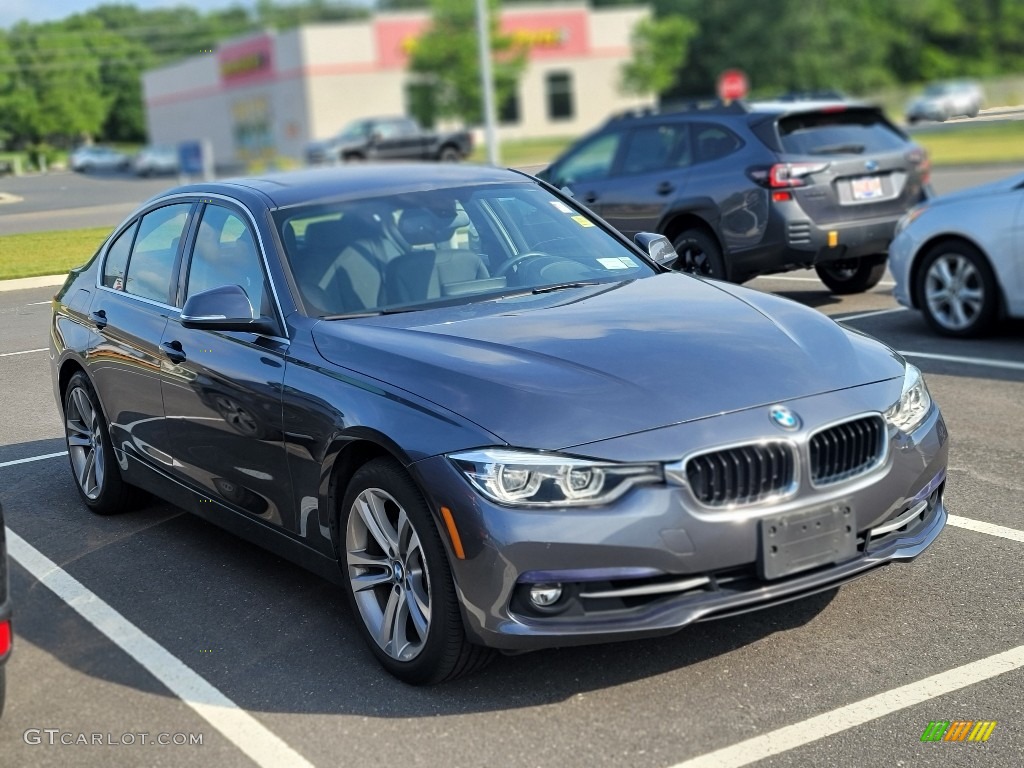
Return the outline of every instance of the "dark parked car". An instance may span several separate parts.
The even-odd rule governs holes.
[[[406,161],[429,160],[448,162],[456,162],[465,158],[471,153],[473,146],[472,135],[466,131],[439,133],[424,131],[415,120],[403,117],[374,117],[355,121],[346,126],[340,133],[330,139],[309,144],[306,150],[306,161],[312,165],[341,162],[354,162],[384,160],[391,161]]]
[[[479,668],[494,649],[521,650],[665,635],[695,621],[740,613],[835,587],[882,564],[914,559],[936,538],[945,523],[946,429],[918,370],[877,341],[845,329],[816,311],[774,296],[665,269],[677,257],[664,237],[642,234],[636,246],[572,201],[523,174],[488,167],[421,165],[344,167],[180,187],[152,199],[120,225],[88,263],[72,272],[55,300],[51,332],[53,385],[65,422],[71,467],[84,505],[101,515],[131,508],[137,485],[343,584],[365,642],[388,671],[411,683],[437,682]]]
[[[835,293],[858,293],[874,287],[885,272],[886,252],[899,217],[927,196],[928,168],[927,154],[873,107],[838,101],[820,102],[779,101],[774,103],[717,105],[665,113],[632,113],[614,118],[573,146],[540,175],[557,187],[567,187],[585,204],[629,237],[642,230],[662,233],[671,240],[689,272],[740,282],[757,275],[814,266],[820,278]]]
[[[0,505],[0,717],[4,711],[6,696],[6,673],[5,664],[10,655],[12,643],[11,612],[11,605],[9,591],[9,578],[5,529],[3,519],[2,505]]]

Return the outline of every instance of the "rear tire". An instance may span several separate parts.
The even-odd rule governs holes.
[[[719,246],[716,240],[704,230],[695,228],[683,231],[672,243],[679,257],[673,268],[678,271],[715,279],[724,280],[729,279],[726,266]]]
[[[414,685],[426,685],[451,680],[483,668],[493,657],[493,650],[470,643],[466,635],[448,558],[436,525],[417,486],[397,462],[389,458],[377,458],[358,469],[348,486],[340,512],[346,589],[361,635],[382,666],[399,680]]]
[[[458,162],[461,158],[460,154],[457,149],[451,146],[447,146],[441,149],[439,156],[439,162]]]
[[[885,273],[887,261],[886,253],[852,259],[847,259],[824,263],[814,267],[819,278],[830,290],[834,295],[847,295],[865,292],[876,286]]]
[[[989,331],[998,316],[1000,300],[998,285],[987,259],[978,249],[965,242],[939,243],[926,254],[914,276],[915,296],[927,322],[934,330],[943,335],[964,338],[982,335]]]
[[[76,487],[84,504],[96,514],[109,515],[128,511],[137,506],[140,492],[122,479],[110,438],[106,421],[91,382],[83,372],[79,371],[71,377],[65,392],[64,413],[66,440],[71,468]]]

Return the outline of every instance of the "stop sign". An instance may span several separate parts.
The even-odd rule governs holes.
[[[717,92],[720,99],[727,102],[742,99],[747,95],[749,88],[748,80],[746,75],[742,70],[736,69],[731,69],[723,72],[719,75],[717,82]]]

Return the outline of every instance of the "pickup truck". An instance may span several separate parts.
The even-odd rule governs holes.
[[[306,147],[306,162],[312,165],[341,162],[353,162],[373,160],[430,160],[446,162],[456,162],[468,156],[472,149],[472,135],[466,131],[442,133],[426,132],[413,120],[405,117],[378,117],[357,120],[349,124],[337,135],[324,141],[312,142]]]

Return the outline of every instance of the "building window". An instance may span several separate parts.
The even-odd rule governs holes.
[[[547,93],[548,116],[549,120],[568,120],[574,118],[574,107],[572,81],[572,75],[567,72],[553,72],[548,74],[546,79]]]
[[[513,90],[504,101],[500,104],[498,118],[499,122],[505,125],[520,123],[520,104],[518,90]]]

